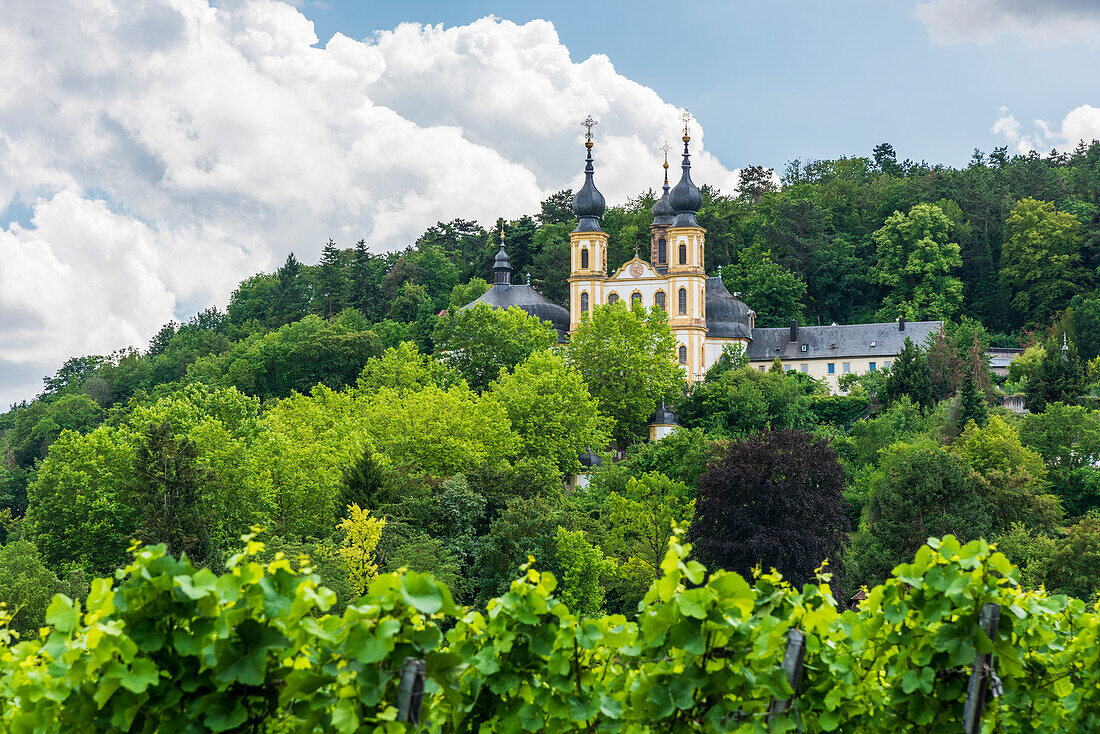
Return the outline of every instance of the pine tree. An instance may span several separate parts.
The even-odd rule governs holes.
[[[279,270],[277,274],[279,279],[274,312],[275,326],[290,323],[299,320],[308,314],[311,300],[311,288],[299,262],[291,252],[284,265]]]
[[[314,307],[319,314],[330,319],[344,309],[347,298],[347,279],[339,252],[331,238],[323,248],[318,271],[318,287]]]
[[[967,371],[959,390],[959,408],[957,424],[961,431],[972,419],[980,427],[984,426],[988,417],[988,408],[982,393],[972,371]]]
[[[904,395],[908,395],[913,402],[925,407],[930,407],[934,402],[932,380],[932,372],[921,349],[907,337],[904,342],[903,348],[892,366],[886,382],[885,393],[886,403],[892,403]]]
[[[1044,412],[1048,403],[1058,402],[1068,404],[1076,404],[1084,392],[1085,369],[1074,345],[1065,341],[1059,344],[1056,338],[1052,338],[1045,344],[1045,353],[1025,386],[1025,407],[1032,413]]]
[[[360,240],[356,245],[350,267],[348,305],[360,311],[371,321],[379,321],[382,315],[383,296],[381,286],[381,272],[385,269],[384,262],[369,252],[364,240]]]

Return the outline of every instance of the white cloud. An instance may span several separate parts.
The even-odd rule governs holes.
[[[1095,43],[1100,35],[1100,4],[1093,0],[980,0],[930,0],[916,4],[914,16],[925,25],[932,41],[938,43],[969,43],[990,44],[1003,35],[1014,35],[1034,46],[1047,46],[1079,41]]]
[[[18,396],[13,385],[27,382],[15,365],[43,365],[51,372],[67,356],[144,344],[163,322],[210,303],[224,304],[235,282],[255,271],[273,269],[291,249],[310,262],[330,235],[345,247],[364,236],[376,251],[403,247],[439,218],[492,219],[534,211],[544,196],[581,181],[580,121],[588,112],[599,118],[597,182],[612,203],[661,183],[658,143],[678,137],[677,109],[651,90],[620,75],[604,55],[573,62],[550,22],[518,24],[489,17],[454,29],[406,24],[359,42],[339,34],[319,48],[312,24],[290,4],[268,0],[230,0],[213,7],[204,0],[71,0],[43,5],[35,0],[15,0],[0,18],[0,211],[30,210],[30,221],[0,222],[0,406]],[[705,135],[695,131],[694,179],[732,191],[737,176],[700,148]]]
[[[1082,140],[1088,143],[1094,140],[1100,140],[1100,108],[1085,104],[1069,112],[1057,127],[1053,127],[1043,119],[1034,120],[1034,130],[1026,132],[1020,122],[1004,106],[1000,108],[998,117],[991,129],[994,134],[1002,136],[1012,152],[1024,155],[1033,150],[1042,153],[1048,153],[1053,147],[1063,152],[1071,152]]]

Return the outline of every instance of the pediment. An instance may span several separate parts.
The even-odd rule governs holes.
[[[613,281],[624,280],[633,280],[649,278],[659,278],[661,277],[650,264],[635,256],[616,271],[609,280]]]

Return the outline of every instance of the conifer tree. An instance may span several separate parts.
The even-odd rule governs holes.
[[[886,403],[892,403],[904,395],[908,395],[913,402],[925,407],[930,407],[934,401],[932,389],[932,374],[922,350],[907,337],[904,342],[903,349],[893,364],[886,382],[885,395]]]
[[[985,400],[972,371],[967,371],[959,390],[959,409],[957,423],[960,429],[964,428],[971,419],[980,427],[984,426],[988,417],[988,410]]]
[[[1045,353],[1025,386],[1025,407],[1032,413],[1042,413],[1048,403],[1059,402],[1072,405],[1077,403],[1084,391],[1085,370],[1073,344],[1064,341],[1061,345],[1054,337],[1045,344]]]
[[[311,287],[302,269],[301,265],[292,252],[288,256],[286,262],[277,273],[279,280],[276,296],[276,302],[274,312],[275,326],[297,321],[307,315],[311,299]]]
[[[347,279],[339,252],[331,238],[323,248],[318,271],[318,279],[317,295],[314,305],[315,310],[322,316],[329,318],[333,317],[344,308],[347,298]]]
[[[383,296],[381,286],[381,271],[385,269],[384,263],[369,252],[364,240],[360,240],[356,245],[350,267],[349,280],[348,305],[360,311],[371,321],[380,320],[382,313]]]

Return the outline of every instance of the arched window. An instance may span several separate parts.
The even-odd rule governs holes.
[[[679,360],[680,364],[685,365],[687,364],[687,347],[682,344],[679,348]]]
[[[631,297],[632,305],[632,309],[635,304],[640,305],[642,304],[642,295],[638,292],[634,292]]]
[[[608,303],[609,305],[617,303],[619,299],[618,295],[615,293],[611,293],[608,297]]]
[[[589,266],[589,252],[587,248],[583,248],[581,252],[581,268],[586,270]]]
[[[683,265],[687,265],[687,248],[686,244],[680,244],[679,249],[679,264]]]
[[[580,307],[581,313],[586,313],[589,309],[589,296],[587,292],[582,292],[580,299]]]
[[[687,315],[687,292],[686,288],[680,288],[678,295],[678,311],[680,315]]]
[[[662,311],[666,310],[666,294],[662,291],[658,291],[655,295],[655,305],[659,307]]]
[[[658,263],[665,263],[667,260],[667,243],[666,239],[662,237],[658,242]]]

